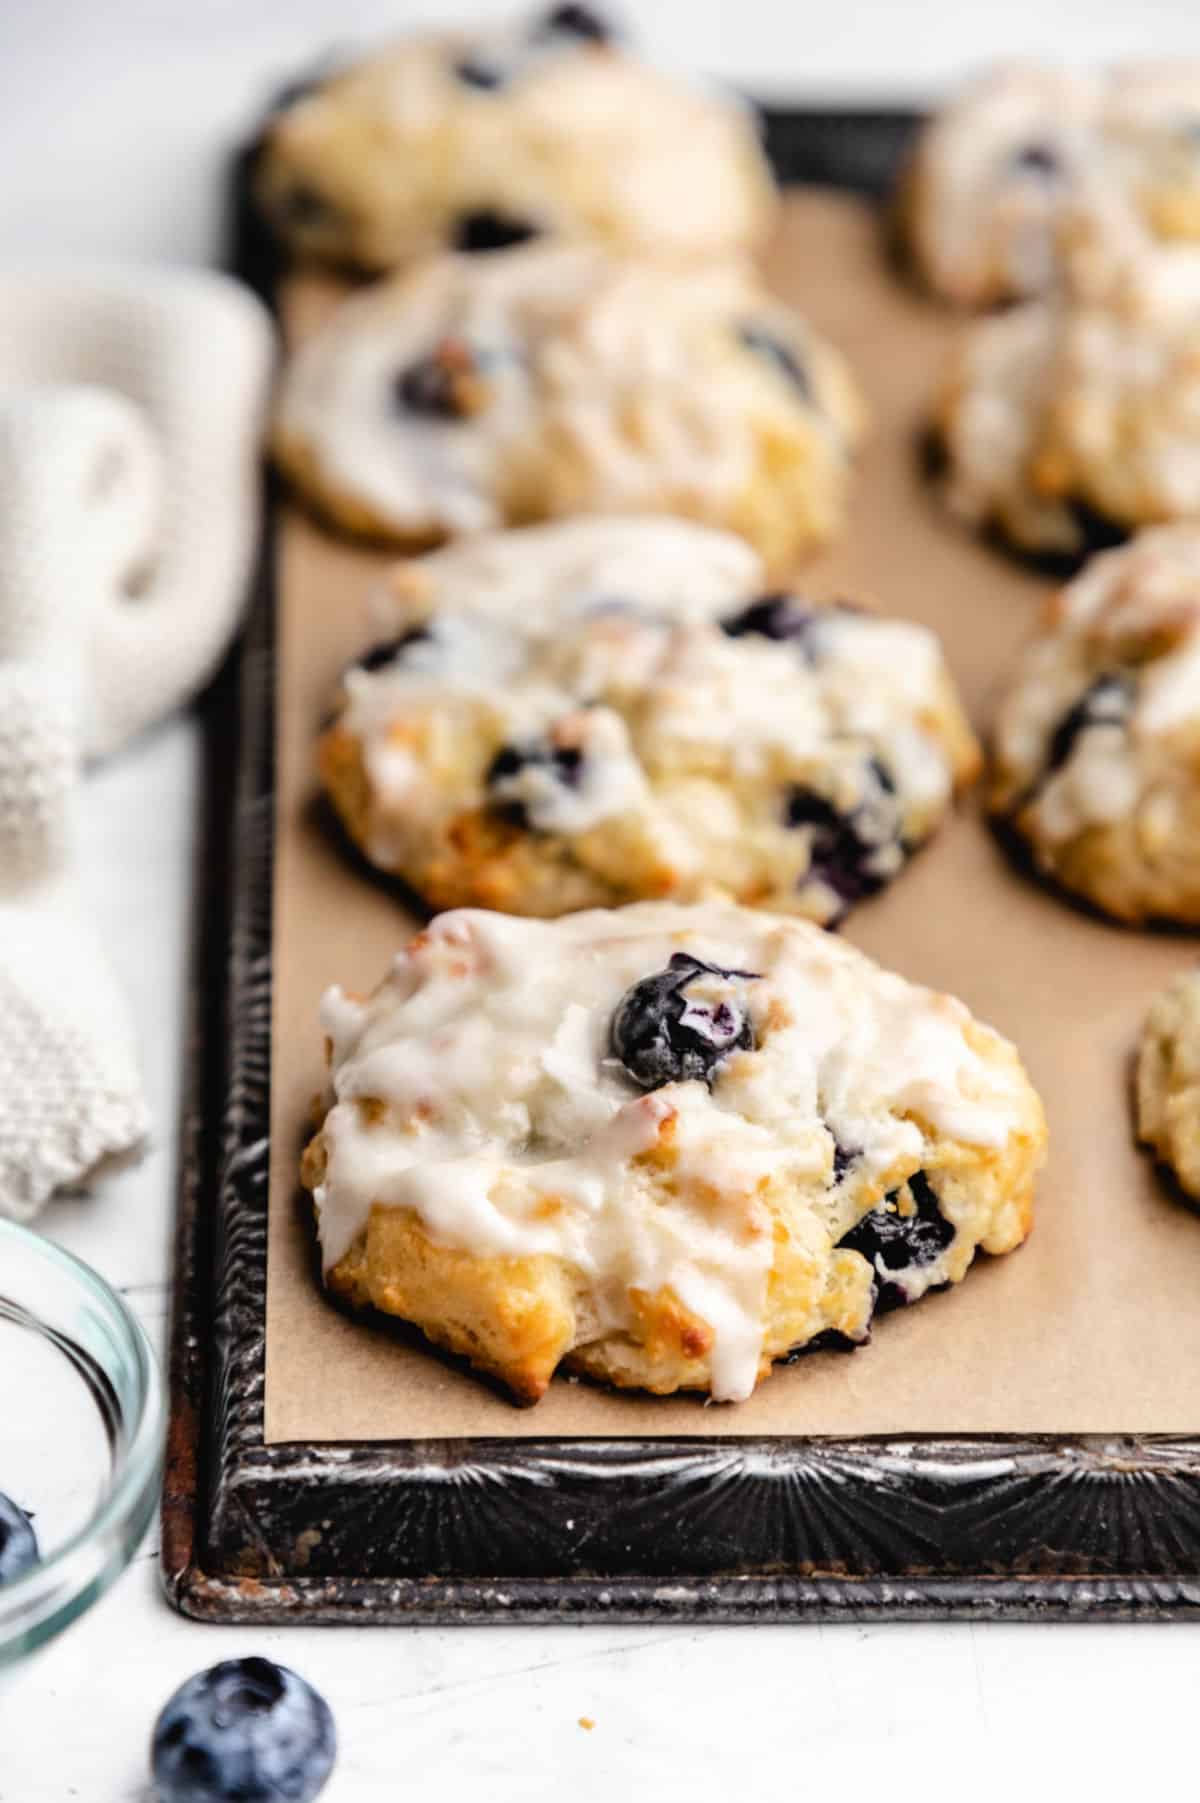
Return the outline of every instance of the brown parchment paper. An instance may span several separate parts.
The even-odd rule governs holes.
[[[340,666],[372,637],[364,592],[381,558],[339,543],[290,512],[282,531],[266,1424],[268,1442],[454,1437],[906,1434],[916,1432],[1181,1432],[1200,1428],[1200,1223],[1132,1144],[1128,1093],[1130,1056],[1151,993],[1196,954],[1195,939],[1134,934],[1077,912],[1010,868],[970,800],[885,894],[852,914],[846,937],[908,977],[954,992],[1018,1044],[1048,1107],[1052,1143],[1031,1241],[1007,1259],[979,1258],[963,1285],[878,1320],[871,1345],[855,1354],[819,1353],[774,1373],[748,1402],[731,1405],[621,1395],[559,1378],[537,1408],[523,1411],[401,1327],[352,1322],[325,1300],[318,1286],[308,1205],[298,1190],[297,1161],[311,1100],[323,1080],[317,1001],[329,982],[371,988],[414,920],[350,858],[315,810],[312,742]],[[815,593],[841,588],[938,629],[976,724],[986,725],[991,695],[1050,585],[961,533],[940,515],[917,476],[912,443],[951,328],[945,314],[902,289],[881,261],[873,216],[845,196],[795,194],[769,263],[772,281],[850,354],[874,410],[874,431],[856,483],[849,540],[804,578]],[[330,291],[310,281],[290,295],[291,327],[299,331],[329,304]]]

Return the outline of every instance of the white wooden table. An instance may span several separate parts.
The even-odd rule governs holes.
[[[110,1596],[19,1676],[0,1699],[0,1803],[148,1803],[145,1750],[157,1706],[186,1674],[219,1658],[260,1650],[299,1668],[328,1695],[343,1744],[329,1803],[377,1803],[402,1797],[514,1799],[754,1795],[947,1798],[1019,1787],[1033,1797],[1193,1788],[1199,1629],[946,1626],[728,1629],[223,1630],[182,1622],[159,1597],[154,1538]],[[213,251],[224,150],[273,80],[326,41],[378,31],[407,14],[400,0],[106,0],[10,0],[1,9],[0,252],[127,254],[204,260]],[[85,821],[84,884],[136,1006],[157,1136],[146,1162],[82,1199],[55,1203],[43,1226],[123,1289],[158,1343],[165,1326],[197,754],[195,725],[179,719],[91,779]],[[634,12],[661,49],[686,40],[691,58],[763,90],[889,96],[926,90],[990,51],[1055,50],[1068,54],[1200,50],[1200,10],[1179,0],[1148,0],[1120,11],[1099,0],[1011,0],[1002,8],[929,0],[918,17],[888,0],[863,0],[856,8],[792,8],[773,0],[661,0]],[[507,0],[464,2],[466,12],[504,12]]]

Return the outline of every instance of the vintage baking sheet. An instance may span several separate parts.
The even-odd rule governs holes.
[[[1153,990],[1197,954],[1194,938],[1132,934],[1073,910],[1012,871],[970,801],[888,892],[854,913],[846,936],[907,976],[952,991],[1019,1044],[1048,1109],[1053,1144],[1030,1243],[1006,1260],[980,1259],[963,1286],[878,1321],[872,1345],[856,1354],[820,1353],[778,1370],[747,1403],[725,1406],[619,1395],[560,1379],[536,1409],[523,1411],[400,1327],[352,1322],[324,1299],[317,1284],[309,1214],[295,1174],[311,1101],[323,1078],[317,1002],[327,983],[370,988],[413,923],[398,901],[352,861],[316,808],[311,745],[340,665],[372,637],[366,592],[381,561],[288,514],[282,532],[266,1433],[268,1442],[475,1436],[626,1436],[1194,1431],[1200,1427],[1200,1222],[1131,1144],[1128,1061]],[[942,313],[903,290],[882,263],[872,217],[857,201],[810,193],[791,198],[770,274],[852,357],[873,407],[876,426],[857,481],[850,541],[803,578],[813,592],[867,593],[886,609],[938,629],[977,724],[986,723],[990,696],[1049,585],[964,536],[939,516],[917,477],[912,442],[951,327]],[[329,298],[314,286],[292,295],[293,321],[311,317]]]

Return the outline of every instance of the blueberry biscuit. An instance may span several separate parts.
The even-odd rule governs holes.
[[[298,94],[269,125],[257,170],[258,201],[280,237],[300,254],[383,272],[445,250],[485,251],[537,237],[596,240],[618,250],[704,258],[749,248],[761,241],[774,218],[774,190],[750,111],[729,99],[687,88],[628,55],[601,14],[590,5],[562,5],[522,23],[478,33],[417,34]]]
[[[838,532],[861,414],[856,392],[840,357],[742,267],[718,264],[690,274],[661,265],[617,260],[595,247],[530,247],[483,259],[444,257],[354,297],[298,351],[285,376],[274,435],[278,460],[313,503],[336,522],[410,548],[489,527],[578,513],[659,509],[738,530],[780,569]]]
[[[974,83],[939,115],[922,134],[901,191],[899,220],[914,263],[929,289],[957,305],[978,308],[1045,294],[1059,283],[1071,258],[1072,221],[1082,211],[1108,250],[1133,235],[1146,242],[1200,241],[1200,65],[1183,64],[1124,67],[1098,77],[1033,65],[1003,68]]]
[[[1135,1103],[1138,1138],[1153,1149],[1190,1195],[1200,1200],[1200,969],[1189,969],[1156,996],[1145,1023],[1136,1068]]]
[[[774,1360],[828,1332],[861,1344],[876,1311],[962,1279],[976,1252],[1007,1253],[1026,1237],[1046,1136],[1042,1109],[1013,1048],[953,999],[911,985],[809,924],[735,908],[651,903],[541,923],[470,910],[441,915],[400,956],[369,1000],[329,991],[321,1008],[331,1067],[328,1112],[304,1159],[304,1181],[313,1192],[327,1285],[346,1300],[395,1313],[505,1382],[520,1400],[537,1401],[560,1363],[623,1387],[706,1390],[722,1401],[746,1398]]]
[[[932,121],[920,138],[900,196],[900,222],[912,260],[925,282],[935,293],[960,306],[977,308],[1043,293],[1052,283],[1058,259],[1057,234],[1062,209],[1097,156],[1096,137],[1102,89],[1095,78],[1037,66],[1004,67],[973,83]]]
[[[1028,648],[998,711],[990,805],[1027,843],[1038,867],[1068,889],[1124,922],[1160,920],[1200,926],[1200,526],[1177,526],[1144,531],[1128,547],[1099,556],[1053,601],[1043,628]]]
[[[935,432],[944,453],[943,489],[950,508],[970,524],[994,528],[1023,551],[1073,558],[1118,541],[1134,528],[1200,515],[1200,249],[1158,247],[1138,255],[1088,258],[1081,289],[973,324],[955,351],[935,409]]]
[[[434,908],[473,904],[542,917],[645,898],[726,896],[831,923],[897,873],[977,770],[978,752],[933,635],[923,628],[781,592],[763,594],[761,566],[749,547],[732,537],[667,517],[574,521],[471,539],[395,569],[388,584],[395,629],[345,672],[318,754],[322,779],[350,835],[378,867],[400,875]]]

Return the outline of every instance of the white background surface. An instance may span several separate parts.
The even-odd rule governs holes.
[[[632,1790],[658,1798],[771,1794],[907,1799],[1053,1792],[1106,1797],[1131,1786],[1187,1797],[1196,1785],[1193,1730],[1200,1628],[889,1627],[635,1630],[619,1628],[251,1632],[200,1627],[175,1618],[158,1596],[153,1544],[91,1616],[23,1671],[0,1699],[0,1803],[147,1803],[145,1749],[156,1708],[184,1675],[219,1658],[262,1650],[306,1672],[332,1701],[344,1748],[329,1803],[380,1803],[409,1794],[441,1799],[618,1798]],[[449,8],[334,0],[0,0],[0,257],[76,254],[205,260],[217,242],[224,151],[273,84],[317,51]],[[193,725],[177,720],[91,779],[84,850],[85,884],[135,1003],[158,1134],[146,1163],[86,1198],[54,1204],[44,1226],[122,1286],[156,1338],[163,1333],[197,753]],[[1103,0],[1015,0],[989,7],[961,0],[843,5],[785,0],[666,0],[627,9],[653,46],[764,92],[889,98],[932,93],[963,67],[996,54],[1200,54],[1200,8],[1179,0],[1145,0],[1119,9]]]

